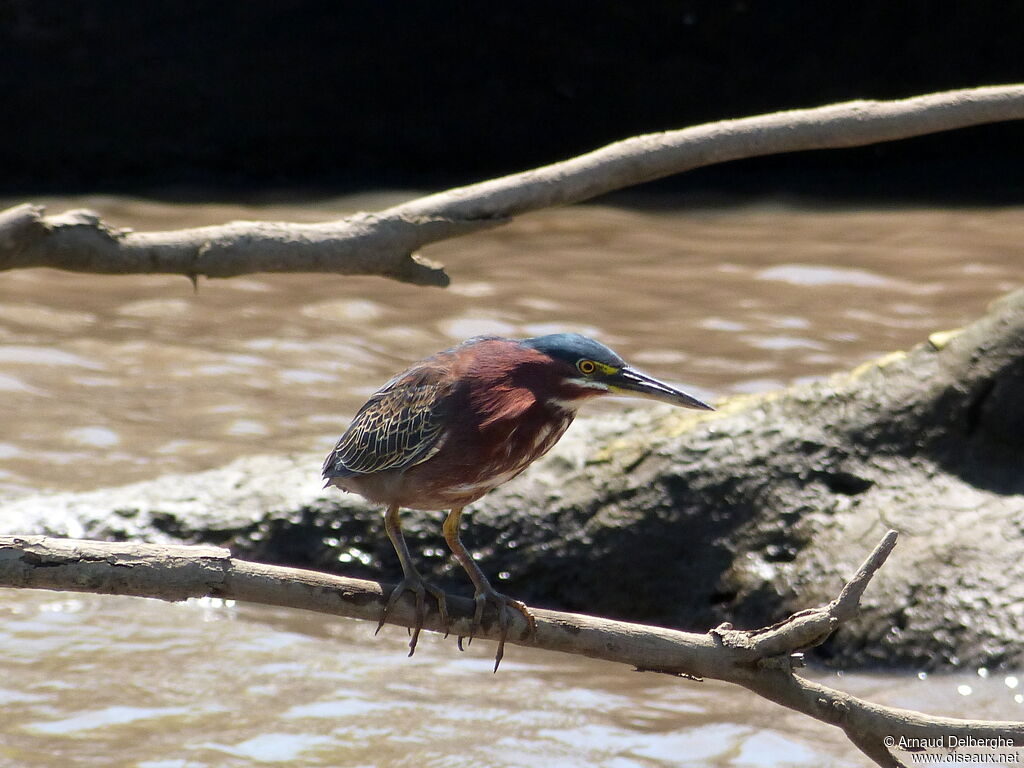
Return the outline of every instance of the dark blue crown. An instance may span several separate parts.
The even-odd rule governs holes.
[[[624,367],[625,363],[614,351],[594,340],[576,333],[560,333],[524,339],[520,341],[522,345],[539,351],[553,358],[574,364],[581,359],[587,359],[618,368]]]

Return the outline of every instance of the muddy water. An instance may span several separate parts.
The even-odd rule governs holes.
[[[214,467],[244,453],[328,448],[366,394],[411,360],[476,334],[530,335],[573,329],[600,337],[638,365],[707,397],[774,388],[796,380],[817,377],[919,341],[929,333],[973,318],[991,298],[1019,284],[1019,243],[1024,241],[1024,216],[1020,210],[800,211],[764,205],[734,209],[645,212],[583,207],[538,214],[492,232],[432,246],[426,254],[447,264],[454,283],[448,290],[418,288],[374,278],[264,275],[200,283],[196,292],[184,277],[91,277],[36,269],[0,275],[0,494],[42,489],[84,489],[179,471]],[[86,204],[119,225],[153,230],[244,219],[322,220],[355,207],[350,200],[303,206],[172,205],[117,199],[51,200],[51,211]]]
[[[768,389],[852,366],[975,317],[992,298],[1021,284],[1019,244],[1024,241],[1024,210],[811,210],[766,204],[698,210],[585,207],[538,214],[492,232],[431,247],[426,255],[446,263],[454,281],[450,290],[415,288],[372,278],[261,275],[192,285],[180,277],[88,277],[38,270],[0,274],[0,496],[49,489],[83,489],[217,465],[248,453],[329,448],[364,396],[410,360],[480,332],[519,336],[574,329],[599,337],[648,371],[706,397]],[[684,683],[513,648],[498,677],[489,675],[486,646],[461,656],[439,638],[426,638],[416,658],[406,661],[397,630],[374,640],[364,625],[284,612],[206,603],[171,606],[146,601],[5,592],[0,599],[0,766],[124,765],[151,768],[252,765],[671,765],[863,765],[836,734],[720,685]],[[950,714],[1023,718],[1024,698],[1014,676],[972,675],[925,680],[848,676],[838,684],[886,702]],[[87,204],[116,224],[145,230],[244,219],[322,220],[359,207],[379,208],[385,199],[321,201],[302,205],[188,205],[95,198],[48,201],[53,211]]]
[[[202,601],[173,605],[150,601],[0,590],[0,767],[113,766],[117,768],[241,768],[245,766],[508,766],[651,768],[675,766],[863,766],[867,763],[830,727],[790,713],[724,684],[690,682],[519,648],[510,649],[498,675],[491,674],[491,643],[458,654],[452,641],[425,635],[415,657],[407,660],[405,633],[388,627],[375,639],[366,624],[282,611]],[[980,672],[948,677],[811,675],[880,703],[939,713],[1024,719],[1022,684],[1015,675]]]

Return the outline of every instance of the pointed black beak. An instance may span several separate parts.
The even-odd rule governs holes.
[[[714,410],[711,406],[696,398],[640,372],[625,366],[606,381],[612,394],[619,394],[655,400],[682,407],[703,410]]]

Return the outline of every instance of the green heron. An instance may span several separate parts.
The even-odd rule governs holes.
[[[415,594],[416,622],[410,642],[410,656],[414,652],[423,620],[426,593],[435,597],[442,625],[449,626],[444,591],[426,582],[413,565],[400,525],[399,509],[449,510],[442,531],[454,557],[475,584],[475,609],[470,639],[479,628],[486,602],[496,606],[501,634],[496,655],[495,671],[502,656],[512,608],[524,614],[531,631],[536,630],[535,618],[523,603],[496,592],[462,543],[458,529],[464,507],[514,477],[553,446],[569,426],[582,402],[603,395],[627,395],[653,399],[684,407],[711,410],[705,403],[631,368],[614,351],[582,335],[565,333],[518,340],[495,337],[477,337],[426,359],[392,378],[364,404],[323,465],[326,483],[359,494],[373,502],[386,505],[385,528],[399,558],[404,576],[385,601],[377,631],[403,592]]]

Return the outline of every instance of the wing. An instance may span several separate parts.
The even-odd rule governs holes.
[[[452,387],[441,371],[431,366],[420,366],[400,375],[389,382],[363,405],[325,462],[322,473],[325,478],[344,477],[409,467],[428,459],[440,448]]]

